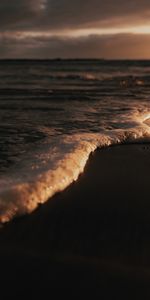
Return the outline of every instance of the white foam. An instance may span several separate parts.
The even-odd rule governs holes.
[[[101,133],[87,133],[75,134],[57,139],[53,145],[49,146],[48,144],[44,146],[44,150],[39,149],[30,154],[18,169],[16,173],[12,169],[12,173],[8,176],[0,180],[0,222],[2,223],[10,221],[13,217],[32,212],[37,207],[39,203],[43,203],[45,202],[56,193],[62,191],[74,181],[77,180],[78,177],[83,171],[90,154],[97,148],[123,143],[150,142],[150,128],[146,121],[150,118],[150,114],[146,109],[141,112],[140,110],[136,110],[126,117],[126,124],[132,121],[133,127],[124,126],[124,122],[121,116],[119,120],[123,122],[122,128],[111,130],[102,130]]]

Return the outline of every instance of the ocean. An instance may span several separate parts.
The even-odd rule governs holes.
[[[58,192],[62,191],[80,176],[83,171],[90,154],[98,148],[106,147],[118,144],[150,142],[150,61],[114,60],[68,60],[56,59],[54,60],[0,60],[0,67],[0,223],[8,222],[15,217],[30,213],[40,204],[45,202]]]

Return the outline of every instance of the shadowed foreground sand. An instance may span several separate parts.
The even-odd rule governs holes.
[[[62,193],[58,194],[46,204],[40,207],[31,215],[16,219],[3,227],[0,231],[0,252],[1,294],[13,296],[20,296],[26,292],[34,295],[34,296],[49,292],[52,288],[70,288],[74,291],[91,288],[105,299],[111,299],[110,295],[120,295],[121,299],[125,296],[129,300],[132,292],[134,296],[130,298],[135,300],[137,296],[150,295],[150,197],[149,193],[150,187],[150,145],[122,145],[96,151],[90,158],[84,172],[76,182]]]

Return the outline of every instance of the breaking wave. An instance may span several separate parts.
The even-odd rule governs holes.
[[[62,191],[80,176],[90,155],[95,149],[123,143],[150,142],[150,104],[149,100],[150,90],[150,61],[125,61],[79,60],[33,61],[29,60],[21,61],[6,61],[1,61],[0,78],[0,223],[8,222],[15,217],[32,212],[40,203],[44,203],[56,193]]]
[[[10,221],[13,217],[18,216],[32,212],[40,203],[44,203],[56,193],[62,191],[73,182],[77,180],[79,176],[84,170],[87,161],[90,155],[95,149],[118,144],[125,143],[150,142],[150,133],[149,120],[150,114],[145,110],[142,112],[137,111],[128,118],[128,122],[132,120],[132,126],[123,126],[124,128],[109,130],[104,130],[99,133],[87,133],[73,134],[57,138],[54,140],[53,145],[47,142],[46,145],[40,147],[31,152],[29,156],[24,158],[24,160],[18,167],[17,171],[13,170],[7,175],[0,180],[0,222],[2,223]]]

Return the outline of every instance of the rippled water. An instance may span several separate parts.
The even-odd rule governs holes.
[[[0,61],[0,196],[0,218],[3,223],[14,216],[32,211],[39,202],[44,202],[56,192],[63,189],[74,180],[78,178],[79,173],[83,171],[86,162],[91,152],[98,147],[119,143],[141,141],[149,141],[150,133],[148,124],[144,121],[150,117],[150,61],[122,61],[88,60],[63,60],[35,61],[30,60],[26,61]]]

